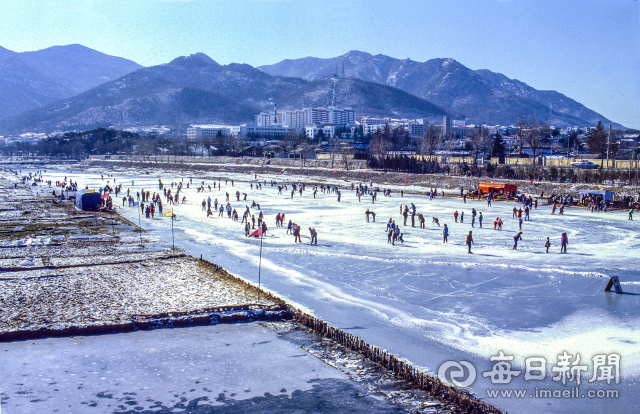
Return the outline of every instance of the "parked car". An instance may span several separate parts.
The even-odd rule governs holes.
[[[599,168],[599,165],[589,161],[584,160],[582,161],[577,161],[572,163],[571,166],[574,167],[579,168],[592,169]]]

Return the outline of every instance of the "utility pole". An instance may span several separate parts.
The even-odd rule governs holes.
[[[610,124],[608,136],[607,143],[607,170],[609,167],[609,159],[610,147],[611,129],[611,124]]]

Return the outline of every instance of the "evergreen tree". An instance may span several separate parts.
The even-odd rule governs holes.
[[[505,154],[505,147],[504,142],[499,132],[496,132],[492,142],[492,157],[503,158]]]

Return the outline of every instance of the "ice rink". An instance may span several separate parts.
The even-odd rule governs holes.
[[[169,171],[95,168],[87,172],[47,169],[44,179],[61,180],[66,176],[90,188],[123,184],[123,190],[159,192],[158,178],[170,189],[173,182],[185,181],[179,197],[186,196],[187,203],[170,207],[162,196],[164,211],[173,208],[175,244],[193,256],[201,256],[254,283],[258,283],[260,239],[245,237],[244,224],[216,214],[208,219],[200,203],[209,196],[225,204],[227,191],[231,205],[241,215],[254,200],[259,203],[269,229],[262,245],[260,284],[265,288],[332,325],[356,335],[434,374],[445,360],[470,361],[477,370],[477,378],[470,388],[478,397],[510,412],[635,412],[640,370],[640,269],[638,221],[629,221],[627,211],[592,213],[584,208],[567,207],[562,215],[551,215],[551,207],[542,201],[522,225],[523,239],[513,251],[513,236],[520,230],[512,212],[515,202],[464,201],[453,193],[430,201],[424,188],[406,187],[402,198],[398,188],[375,182],[374,186],[394,189],[390,198],[379,193],[374,205],[367,195],[359,201],[347,182],[321,182],[339,186],[343,197],[319,191],[313,198],[314,178],[289,175],[258,175],[230,172],[201,173]],[[559,355],[565,351],[572,356],[572,365],[586,365],[578,397],[537,398],[536,389],[568,390],[577,385],[576,379],[565,384],[552,379]],[[409,226],[401,226],[405,243],[388,244],[385,228],[390,218],[402,224],[399,207],[413,203],[426,220],[426,229]],[[501,351],[513,357],[513,369],[523,371],[508,384],[495,384],[481,373],[490,371],[495,364],[488,359]],[[619,384],[598,380],[588,383],[598,369],[591,359],[597,355],[621,354]],[[141,218],[142,227],[172,244],[171,218],[156,215],[155,220]],[[548,362],[545,380],[524,380],[525,357],[543,357]],[[137,224],[139,208],[122,206],[122,195],[113,201],[119,212]],[[625,295],[603,292],[609,277],[619,275]],[[491,397],[488,393],[492,390],[526,389],[526,397]],[[285,227],[289,219],[302,227],[302,243],[296,243]],[[618,398],[589,398],[588,391],[618,389]],[[471,227],[471,208],[483,213],[483,228]],[[433,216],[449,226],[449,242],[442,244],[442,228],[431,221]],[[568,232],[568,254],[560,254],[560,233]],[[306,182],[306,190],[291,197],[291,183]],[[471,229],[475,240],[469,255],[463,241]],[[288,185],[281,195],[269,184],[272,179]],[[318,230],[318,245],[310,245],[309,226]],[[276,213],[286,213],[284,228],[275,228]],[[376,212],[376,222],[365,222],[366,209]],[[453,212],[465,212],[464,223],[454,223]],[[502,232],[492,229],[497,216],[504,221]],[[223,177],[221,190],[213,188],[214,177]],[[262,190],[250,189],[250,183],[262,182]],[[551,247],[547,255],[544,248],[546,237],[550,237]],[[195,190],[203,180],[206,188],[203,194]],[[241,201],[236,201],[235,192],[241,192]],[[257,219],[258,209],[250,209]]]

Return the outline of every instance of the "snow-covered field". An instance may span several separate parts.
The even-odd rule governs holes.
[[[256,302],[257,292],[194,258],[179,256],[180,251],[174,252],[169,244],[152,235],[135,232],[135,227],[94,214],[78,213],[70,205],[52,204],[51,197],[37,199],[29,188],[22,186],[13,190],[13,181],[7,181],[0,176],[0,197],[4,202],[0,218],[0,332],[36,331],[42,328],[58,330],[74,327],[110,325],[130,323],[133,315],[154,315],[171,312],[191,312],[219,306],[240,305]],[[274,304],[269,298],[261,297],[261,303]],[[7,200],[12,200],[13,206],[7,206]]]
[[[177,216],[174,226],[176,245],[195,257],[199,255],[252,282],[258,283],[260,240],[244,237],[244,226],[227,218],[207,218],[200,204],[205,197],[225,201],[225,191],[230,193],[231,205],[241,214],[254,199],[265,215],[269,230],[262,245],[261,285],[329,323],[381,347],[434,374],[445,360],[470,360],[477,368],[477,379],[470,388],[479,397],[510,412],[583,412],[587,411],[636,412],[635,397],[640,390],[640,347],[640,286],[638,221],[629,221],[627,212],[592,213],[575,207],[565,209],[564,215],[550,215],[551,207],[541,203],[522,227],[523,239],[513,251],[513,237],[518,231],[517,219],[512,218],[513,202],[466,201],[452,197],[430,200],[423,195],[398,196],[399,187],[390,198],[379,195],[375,205],[365,196],[360,203],[347,182],[329,182],[342,187],[342,200],[338,203],[336,195],[319,192],[314,200],[311,188],[313,178],[288,175],[257,176],[263,190],[250,189],[249,182],[255,182],[253,174],[225,172],[221,190],[197,194],[196,183],[212,184],[221,173],[204,174],[170,171],[99,170],[95,168],[88,171],[46,170],[45,179],[60,180],[67,176],[91,188],[122,183],[126,189],[157,191],[159,177],[167,186],[184,178],[186,205],[164,206],[165,211],[172,208]],[[532,396],[536,389],[566,390],[576,385],[551,380],[560,355],[566,350],[576,365],[589,365],[579,390],[619,389],[619,398],[489,398],[487,389],[526,389]],[[414,203],[427,220],[426,230],[403,225],[404,244],[388,245],[385,229],[389,217],[400,223],[399,206]],[[481,374],[495,365],[488,359],[501,351],[513,357],[514,368],[524,370],[509,384],[496,385]],[[597,369],[591,359],[598,354],[621,354],[619,384],[588,380]],[[525,357],[545,357],[548,366],[545,381],[524,380]],[[154,220],[141,219],[143,228],[171,243],[171,219],[157,216]],[[285,228],[275,228],[275,214],[286,213],[286,222],[290,219],[302,226],[302,244],[296,244]],[[271,179],[288,183],[305,180],[307,191],[291,198],[291,186],[281,195],[269,183]],[[602,292],[610,276],[619,275],[625,295]],[[471,207],[484,213],[484,228],[471,227]],[[433,216],[450,227],[449,243],[442,244],[442,228],[430,222]],[[138,222],[138,209],[119,206],[119,211],[133,222]],[[568,254],[560,254],[559,240],[562,232],[568,232]],[[474,237],[473,254],[469,255],[463,241],[471,229]],[[318,230],[318,245],[309,245],[309,226]],[[376,222],[365,223],[365,209],[376,211]],[[465,223],[454,223],[453,211],[465,212]],[[492,230],[495,217],[504,219],[503,231]],[[235,201],[235,190],[248,193],[247,201]],[[544,251],[546,236],[553,244],[548,255]],[[190,177],[194,179],[190,190],[185,187]],[[113,205],[122,206],[121,197]]]

